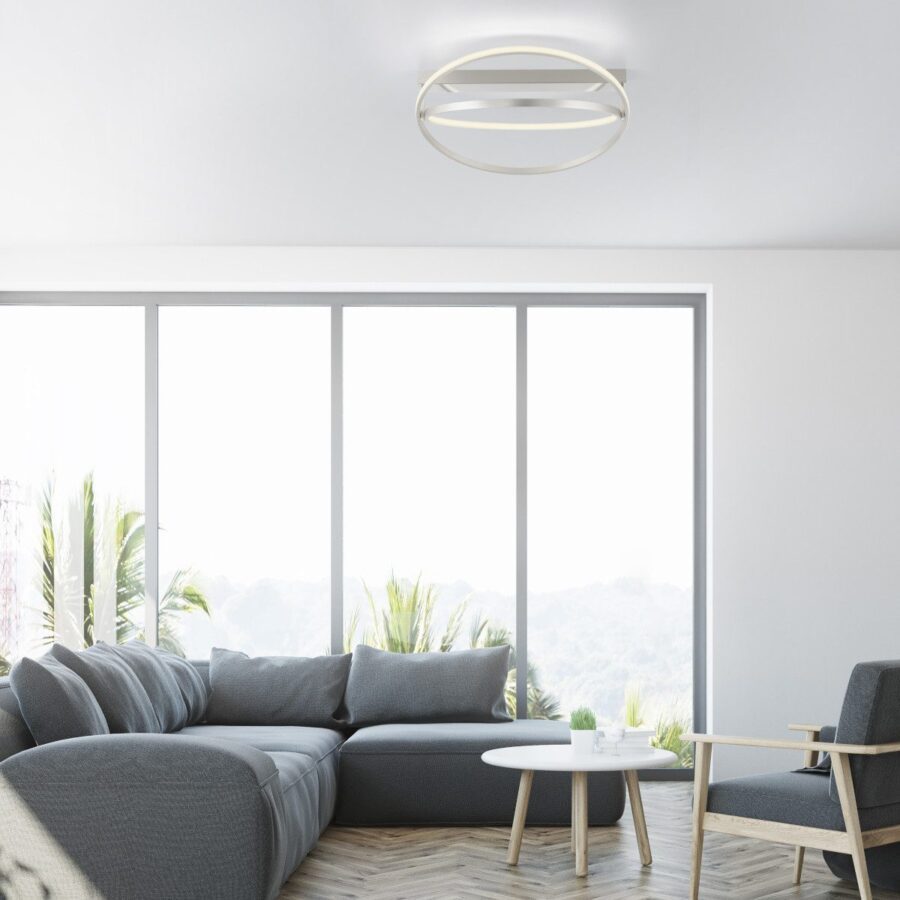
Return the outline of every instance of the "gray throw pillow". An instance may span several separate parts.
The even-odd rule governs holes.
[[[38,745],[76,737],[109,734],[109,727],[99,704],[86,683],[74,672],[48,654],[37,660],[23,658],[14,665],[10,673],[10,687],[19,705],[22,716]]]
[[[386,652],[360,644],[354,651],[345,697],[350,726],[360,726],[393,723],[510,721],[505,700],[505,686],[508,674],[509,646],[462,651],[403,654]]]
[[[156,653],[166,664],[176,679],[186,706],[187,713],[186,726],[197,724],[204,720],[209,699],[209,692],[201,675],[195,666],[187,660],[171,652],[157,648]]]
[[[76,653],[60,644],[54,644],[50,651],[51,655],[82,678],[96,698],[112,733],[161,733],[161,728],[149,696],[137,677],[128,665],[101,644]]]
[[[296,657],[249,657],[244,653],[215,648],[211,652],[210,669],[211,691],[206,720],[211,724],[253,725],[257,724],[332,727],[339,725],[338,715],[347,681],[350,664],[350,654],[310,658]]]
[[[120,645],[100,643],[96,645],[99,649],[117,656],[132,670],[146,691],[163,732],[172,733],[180,730],[187,725],[188,709],[180,687],[171,668],[160,652],[137,640],[133,640]]]

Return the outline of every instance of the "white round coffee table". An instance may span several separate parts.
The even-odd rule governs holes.
[[[638,770],[668,767],[677,760],[675,754],[664,750],[621,750],[617,756],[611,752],[595,753],[576,753],[569,744],[509,747],[491,750],[482,754],[482,760],[489,765],[522,770],[507,859],[508,864],[517,865],[533,779],[534,771],[572,772],[572,845],[576,858],[576,876],[586,876],[588,871],[587,847],[588,809],[587,776],[589,772],[623,771],[626,781],[642,864],[648,867],[652,860],[640,793],[638,775]]]

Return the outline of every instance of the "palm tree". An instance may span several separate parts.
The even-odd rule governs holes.
[[[116,642],[121,643],[132,638],[145,639],[144,629],[134,618],[146,601],[144,586],[144,549],[145,529],[143,512],[123,509],[117,504],[114,517],[115,525],[116,590],[115,611]],[[178,570],[160,599],[158,615],[158,646],[182,656],[186,655],[177,631],[177,620],[182,614],[200,612],[210,615],[209,603],[202,591],[189,582],[190,571]],[[53,524],[53,484],[51,480],[45,487],[40,505],[41,537],[41,576],[44,643],[52,643],[57,636],[56,579],[56,542]],[[94,644],[96,584],[94,539],[96,514],[93,475],[89,474],[84,479],[82,492],[84,541],[83,564],[84,575],[82,636],[84,647]]]

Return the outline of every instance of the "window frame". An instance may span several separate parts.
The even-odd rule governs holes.
[[[707,390],[708,368],[707,323],[709,309],[707,293],[698,290],[646,292],[586,290],[578,286],[551,290],[542,288],[532,293],[507,292],[500,284],[495,291],[421,291],[397,292],[361,290],[357,292],[162,292],[20,291],[0,293],[0,305],[140,306],[144,308],[145,396],[145,523],[146,632],[149,643],[156,643],[159,594],[159,561],[158,448],[159,404],[158,387],[159,307],[170,306],[314,306],[330,308],[331,322],[331,540],[331,651],[342,652],[344,616],[343,587],[343,309],[350,307],[515,307],[516,314],[516,646],[518,659],[516,692],[519,718],[527,716],[527,491],[528,309],[542,307],[690,308],[693,312],[694,359],[693,516],[693,730],[704,731],[707,718],[707,643],[708,475]],[[647,774],[668,779],[691,776],[691,770],[660,770]]]

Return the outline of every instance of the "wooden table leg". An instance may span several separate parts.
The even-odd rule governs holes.
[[[641,860],[643,866],[649,866],[652,862],[652,857],[640,791],[638,773],[632,769],[624,772]]]
[[[588,873],[588,822],[587,772],[573,772],[573,785],[576,803],[575,808],[576,876],[585,877]]]
[[[576,822],[577,796],[575,779],[573,772],[571,792],[571,815],[570,838],[570,849],[573,854],[576,852],[576,833],[577,829]]]
[[[508,851],[507,861],[508,865],[517,865],[523,835],[534,772],[530,770],[522,770]]]

